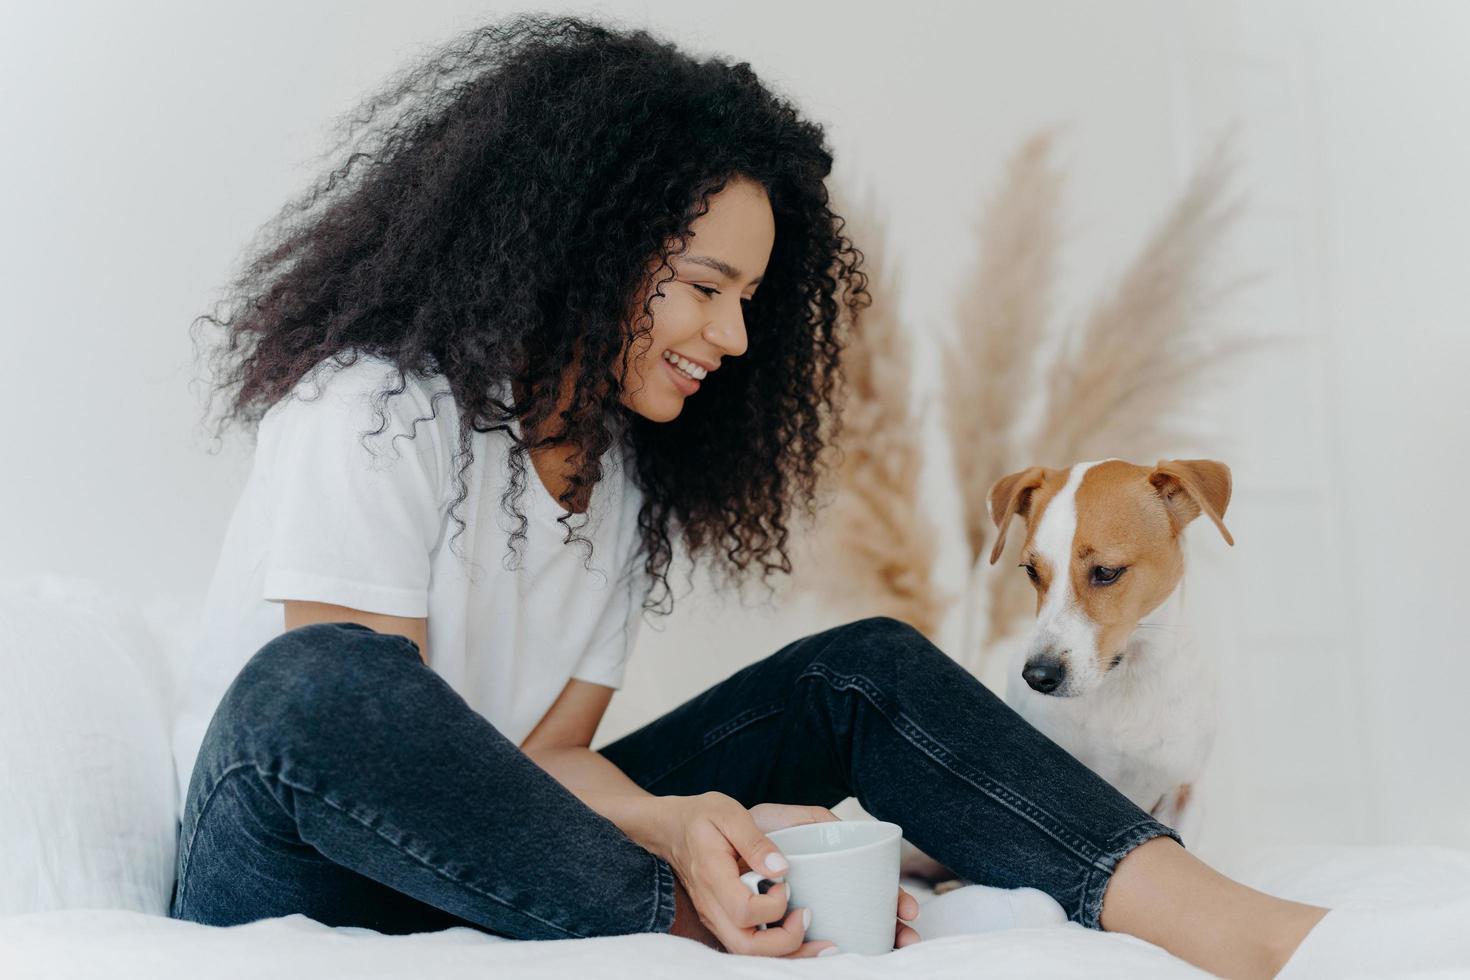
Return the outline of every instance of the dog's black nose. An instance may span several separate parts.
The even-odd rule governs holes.
[[[1032,689],[1044,694],[1049,694],[1061,685],[1065,678],[1066,673],[1065,666],[1058,659],[1048,658],[1028,663],[1024,668],[1022,674],[1024,679]]]

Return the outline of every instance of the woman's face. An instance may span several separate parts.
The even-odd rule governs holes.
[[[747,346],[743,304],[753,297],[762,278],[774,243],[775,223],[768,197],[762,185],[746,179],[733,180],[709,199],[709,210],[691,223],[691,237],[683,254],[670,256],[669,263],[678,278],[663,284],[663,296],[652,296],[653,327],[648,339],[635,344],[628,371],[622,379],[622,404],[656,423],[672,420],[681,412],[686,398],[697,397],[700,384],[676,370],[668,355],[677,354],[700,366],[690,368],[697,375],[719,368],[723,357],[743,354]],[[641,311],[642,300],[652,293],[651,284],[640,296],[634,310]]]

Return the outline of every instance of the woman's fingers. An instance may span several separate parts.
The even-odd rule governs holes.
[[[787,958],[806,958],[820,955],[823,951],[836,945],[835,943],[825,940],[805,942],[797,951],[789,955]]]
[[[917,918],[919,914],[919,901],[905,889],[900,886],[897,907],[898,919],[911,921]],[[920,934],[913,928],[901,920],[896,924],[895,943],[895,949],[920,941]]]
[[[787,827],[809,823],[835,821],[841,819],[829,809],[818,805],[804,805],[765,803],[759,803],[747,808],[760,830],[766,833]]]
[[[788,911],[789,887],[785,882],[776,882],[763,894],[755,894],[747,892],[746,912],[734,920],[741,924],[754,927],[783,920]]]
[[[778,881],[769,886],[763,894],[752,892],[740,879],[738,873],[732,877],[723,874],[718,877],[718,898],[731,923],[744,928],[753,928],[782,920],[788,910],[789,886],[783,881]],[[734,883],[732,888],[727,878]]]
[[[735,845],[731,837],[732,831],[719,822],[720,814],[716,813],[697,838],[697,846],[708,858],[697,874],[702,888],[692,891],[697,902],[713,899],[726,922],[732,927],[748,929],[780,919],[786,911],[787,887],[768,889],[765,894],[754,894],[742,881],[739,869],[740,853],[731,850]],[[749,825],[748,829],[755,837],[761,837],[745,809],[730,801],[739,814],[731,823]],[[774,873],[761,872],[774,878]]]
[[[910,893],[900,886],[897,908],[897,914],[900,919],[911,920],[915,919],[919,913],[919,901]]]
[[[802,949],[806,925],[804,921],[803,910],[799,908],[790,908],[780,924],[769,926],[764,930],[740,928],[738,937],[733,937],[733,942],[725,943],[727,950],[748,955],[782,957],[799,953]]]
[[[756,818],[750,816],[750,812],[733,800],[734,807],[722,807],[714,816],[714,824],[731,844],[751,870],[774,877],[785,873],[789,865],[781,851],[756,825]]]

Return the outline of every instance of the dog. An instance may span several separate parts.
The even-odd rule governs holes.
[[[1215,460],[1161,460],[1152,469],[1111,458],[1058,470],[1033,467],[998,480],[989,493],[991,512],[999,531],[989,562],[998,561],[1010,522],[1019,515],[1028,527],[1020,562],[1037,593],[1037,624],[1008,678],[1005,699],[1015,710],[1138,805],[1167,824],[1180,820],[1213,743],[1215,706],[1213,675],[1189,642],[1180,642],[1182,625],[1144,621],[1177,593],[1185,570],[1180,538],[1186,526],[1203,512],[1231,546],[1235,541],[1222,520],[1233,489],[1229,467]]]
[[[1222,520],[1233,489],[1229,467],[1215,460],[1161,460],[1153,469],[1112,458],[1055,469],[1035,465],[997,480],[988,493],[990,514],[998,530],[989,563],[998,561],[1014,518],[1022,518],[1027,529],[1019,563],[1037,593],[1037,623],[1028,641],[1018,648],[1008,671],[1004,700],[1020,715],[1159,821],[1176,827],[1190,802],[1192,787],[1209,756],[1215,734],[1215,679],[1179,622],[1145,621],[1178,592],[1184,572],[1181,536],[1186,526],[1203,512],[1230,545],[1235,542]],[[905,841],[902,873],[950,885],[948,869]]]

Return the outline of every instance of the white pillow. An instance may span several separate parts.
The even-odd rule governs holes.
[[[170,742],[173,667],[181,637],[156,628],[167,599],[141,603],[124,591],[79,578],[44,574],[0,582],[0,914],[101,907],[166,915],[172,889],[176,840],[176,793]]]

